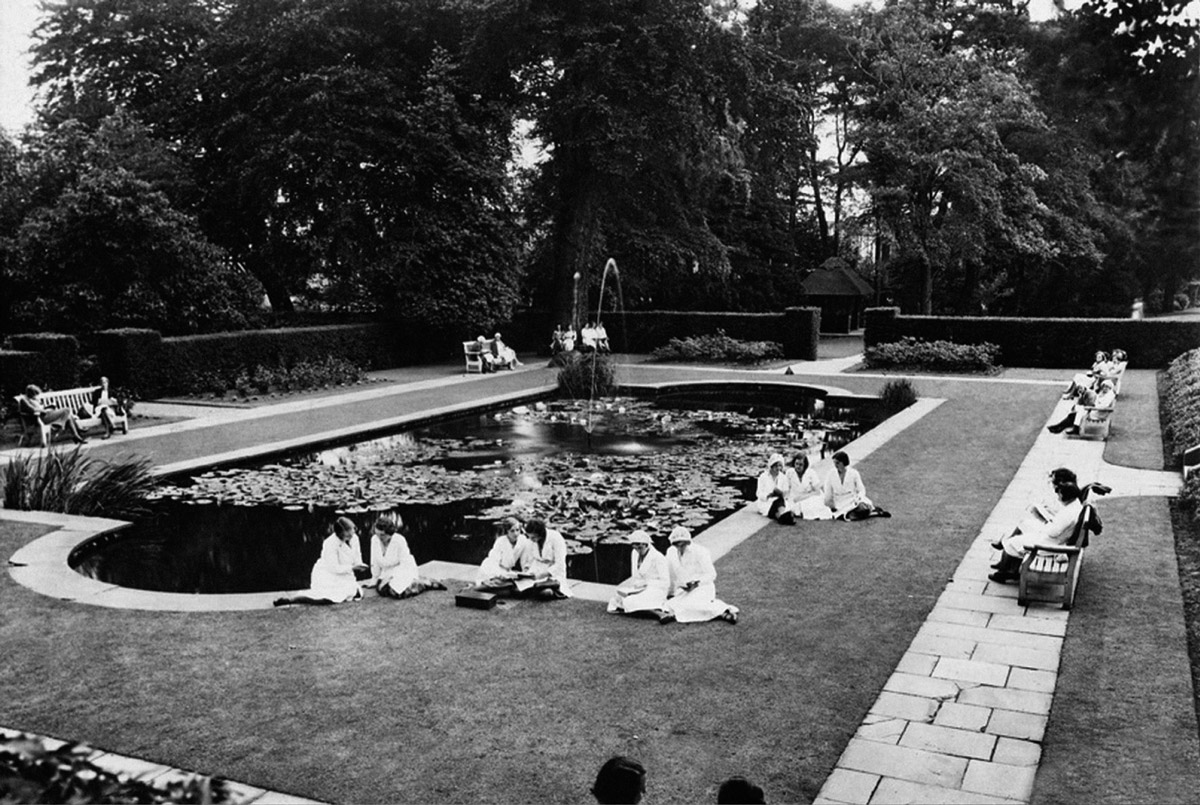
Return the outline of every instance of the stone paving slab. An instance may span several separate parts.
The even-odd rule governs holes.
[[[1179,492],[1179,475],[1114,467],[1103,462],[1103,442],[1062,438],[1042,431],[898,665],[818,795],[817,801],[868,802],[1028,802],[1031,796],[1056,683],[1069,612],[1035,604],[1020,606],[1014,587],[988,581],[989,565],[997,554],[989,543],[1008,533],[1024,514],[1029,501],[1047,497],[1049,471],[1062,465],[1073,468],[1085,484],[1091,478],[1113,486],[1113,495],[1170,495]],[[1070,404],[1059,401],[1047,422],[1061,420]],[[871,788],[870,799],[863,800],[865,789]]]

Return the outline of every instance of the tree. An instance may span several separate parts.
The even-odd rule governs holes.
[[[900,0],[877,12],[864,12],[856,54],[863,105],[856,110],[857,132],[868,160],[864,172],[869,183],[875,215],[887,226],[899,248],[898,265],[907,276],[913,307],[927,314],[938,309],[979,310],[976,288],[993,289],[1006,283],[1005,267],[1035,264],[1046,270],[1058,265],[1067,274],[1096,269],[1100,256],[1087,223],[1073,220],[1069,209],[1048,205],[1054,183],[1072,176],[1023,157],[1017,142],[1047,138],[1051,129],[1007,51],[954,47],[953,27],[915,2]],[[1087,187],[1077,186],[1059,196],[1087,198]],[[1055,300],[1064,310],[1070,305],[1066,295]]]
[[[144,326],[175,334],[245,327],[256,311],[262,290],[248,275],[232,266],[222,251],[205,240],[193,219],[176,209],[155,183],[167,172],[159,146],[140,126],[119,115],[102,120],[98,129],[88,134],[81,126],[65,125],[31,145],[22,168],[30,199],[13,240],[13,253],[8,265],[12,326],[80,332],[116,326]]]

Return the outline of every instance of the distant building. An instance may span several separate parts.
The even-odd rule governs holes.
[[[863,312],[874,299],[874,288],[844,260],[834,257],[827,260],[816,270],[803,279],[801,283],[805,296],[805,304],[821,309],[821,332],[846,333],[863,327]]]

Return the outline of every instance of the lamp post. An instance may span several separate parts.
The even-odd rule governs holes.
[[[571,323],[572,329],[577,332],[579,328],[578,316],[579,298],[578,290],[581,277],[581,273],[577,270],[573,276],[573,292],[572,297],[573,303]]]

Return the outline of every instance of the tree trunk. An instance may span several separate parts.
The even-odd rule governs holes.
[[[579,329],[587,321],[588,291],[593,270],[601,256],[595,255],[599,224],[597,218],[594,191],[579,184],[566,203],[556,228],[553,267],[555,285],[553,314],[555,323],[567,323],[574,328]]]
[[[932,297],[933,287],[932,266],[928,257],[926,254],[922,254],[919,259],[921,284],[920,307],[920,311],[922,315],[932,315]]]

